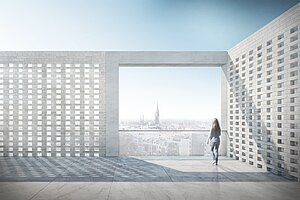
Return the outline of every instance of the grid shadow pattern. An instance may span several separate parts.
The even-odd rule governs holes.
[[[284,182],[289,180],[279,176],[266,172],[237,172],[220,165],[219,167],[223,172],[214,172],[210,171],[206,172],[184,172],[148,162],[139,159],[128,157],[2,157],[0,160],[0,182],[27,182],[31,181],[50,182],[125,182],[205,182]]]

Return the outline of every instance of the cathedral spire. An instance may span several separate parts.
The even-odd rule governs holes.
[[[158,125],[159,125],[159,114],[158,101],[157,103],[157,109],[155,115],[155,124]]]

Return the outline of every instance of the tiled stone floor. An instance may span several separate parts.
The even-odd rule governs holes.
[[[300,184],[269,173],[262,170],[238,161],[223,158],[218,166],[211,166],[211,160],[198,157],[177,158],[163,157],[142,158],[124,157],[102,157],[98,158],[76,157],[55,158],[53,157],[0,157],[0,199],[95,199],[232,199],[297,199],[300,191]]]

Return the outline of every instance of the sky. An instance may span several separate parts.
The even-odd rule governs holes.
[[[178,50],[227,50],[297,3],[299,0],[0,0],[0,50]]]
[[[160,119],[206,120],[220,117],[221,105],[221,68],[217,67],[149,67],[145,68],[141,67],[121,67],[119,73],[119,104],[120,120],[132,119],[130,120],[139,119],[140,115],[144,115],[145,120],[154,120],[157,103],[159,107]]]
[[[140,51],[208,51],[227,50],[259,29],[300,1],[298,0],[150,0],[0,0],[0,51],[8,50],[69,51],[83,50],[92,51]],[[220,68],[170,68],[166,69],[150,68],[145,69],[129,68],[120,69],[120,117],[131,117],[138,114],[152,115],[158,101],[162,117],[168,117],[201,118],[219,115],[220,107]],[[205,106],[205,110],[200,106]]]

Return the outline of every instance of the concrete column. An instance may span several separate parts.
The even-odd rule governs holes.
[[[227,156],[227,150],[228,150],[227,146],[229,143],[228,141],[229,139],[227,131],[227,120],[228,116],[227,103],[227,91],[228,87],[227,76],[226,77],[227,71],[227,65],[223,65],[222,67],[221,78],[221,123],[220,125],[223,131],[221,135],[221,136],[220,155]]]

